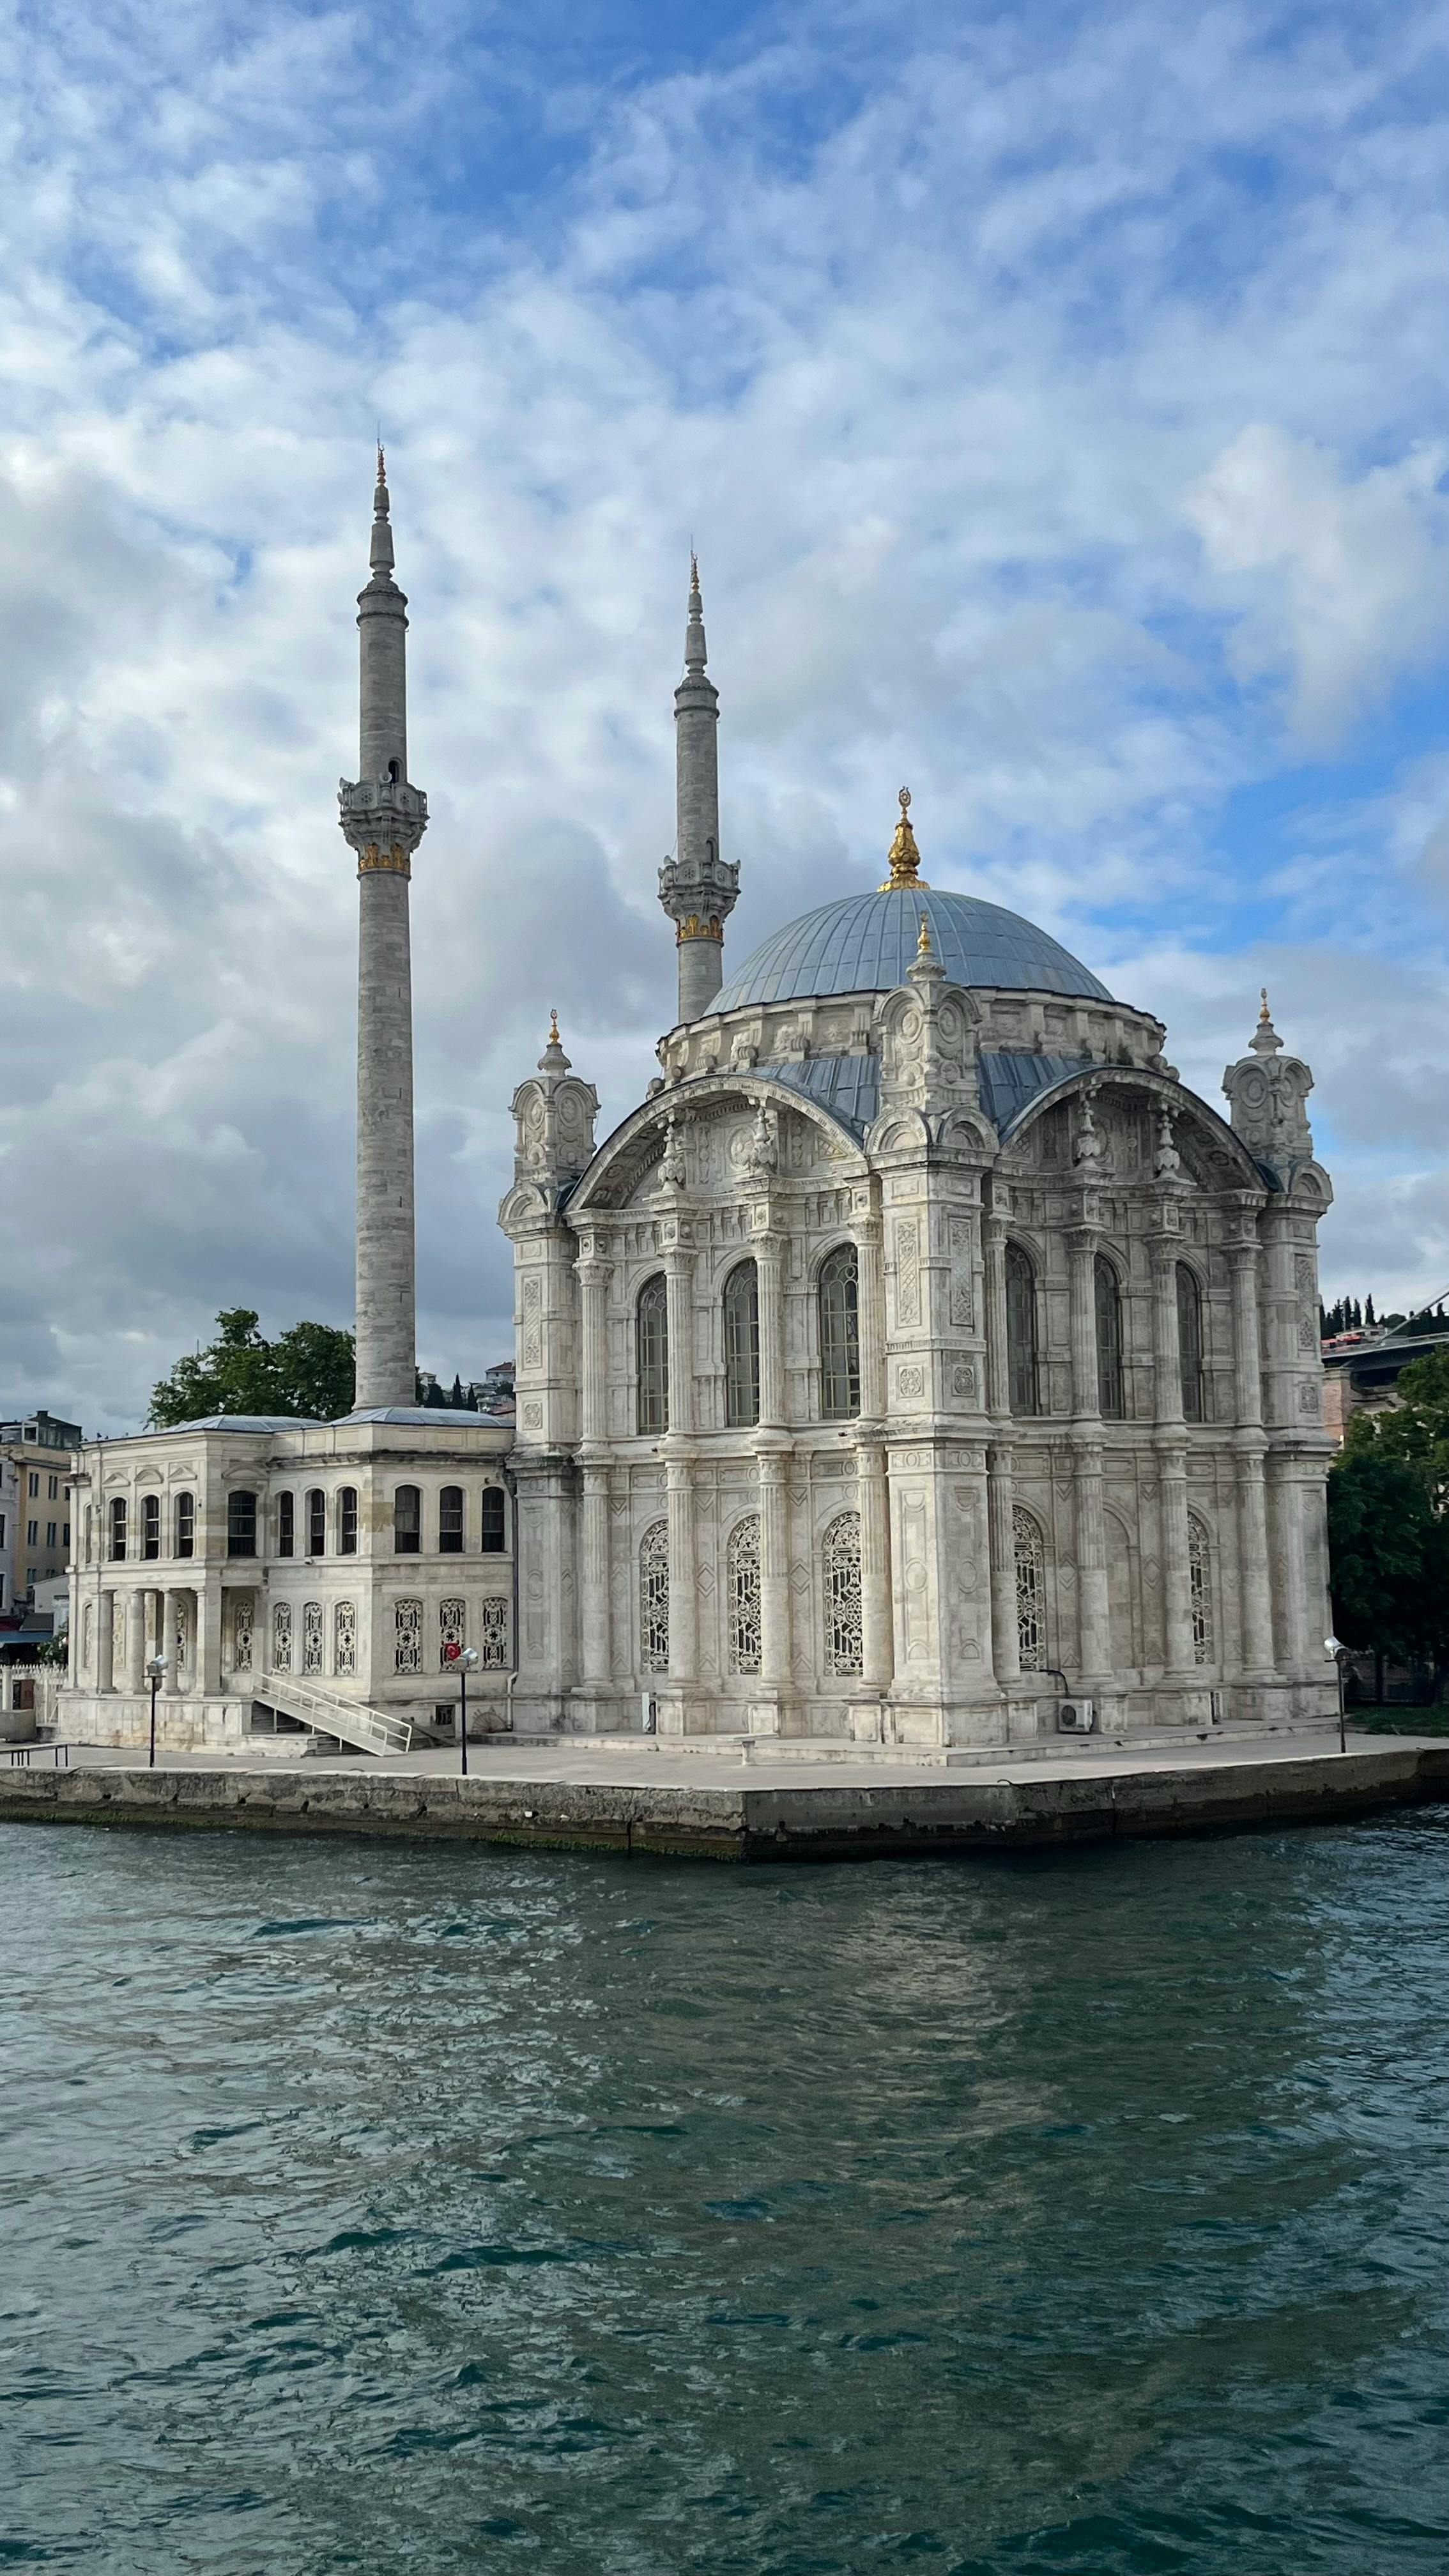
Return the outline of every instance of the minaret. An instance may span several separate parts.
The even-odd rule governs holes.
[[[379,446],[370,555],[371,577],[358,599],[360,642],[360,774],[357,783],[339,783],[340,826],[357,859],[360,896],[357,1089],[356,1408],[360,1409],[416,1403],[413,1091],[409,901],[411,857],[427,825],[426,796],[407,781],[405,636],[407,600],[393,579],[394,554],[383,453]]]
[[[709,1011],[722,982],[723,925],[738,896],[738,866],[720,859],[717,757],[718,693],[707,676],[705,632],[697,563],[692,557],[683,678],[675,693],[677,788],[677,855],[660,869],[660,901],[678,928],[678,1022],[687,1023]]]

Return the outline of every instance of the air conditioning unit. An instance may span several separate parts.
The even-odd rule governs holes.
[[[1057,1726],[1060,1733],[1087,1734],[1096,1730],[1096,1715],[1094,1703],[1090,1700],[1080,1698],[1059,1702],[1057,1710]]]

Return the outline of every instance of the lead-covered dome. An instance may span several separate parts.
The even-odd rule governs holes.
[[[967,987],[1002,988],[1113,1000],[1101,981],[1047,933],[1008,909],[975,897],[914,885],[893,886],[834,902],[791,921],[758,948],[720,989],[710,1009],[718,1013],[749,1004],[782,1002],[854,991],[888,991],[902,982],[917,953],[921,917],[928,921],[934,954],[951,981]]]

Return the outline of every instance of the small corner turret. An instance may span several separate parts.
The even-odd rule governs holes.
[[[560,1037],[557,1014],[554,1010],[536,1074],[518,1087],[511,1104],[515,1125],[515,1187],[533,1185],[551,1205],[581,1176],[595,1152],[594,1124],[599,1104],[595,1087],[574,1076]]]
[[[675,923],[678,954],[678,1021],[682,1025],[707,1013],[723,981],[723,926],[738,897],[739,869],[720,857],[718,778],[718,694],[707,674],[705,633],[697,561],[692,557],[687,617],[684,676],[675,693],[677,793],[677,854],[659,869],[660,904]]]
[[[1262,988],[1258,1021],[1247,1053],[1224,1071],[1223,1089],[1230,1105],[1230,1125],[1255,1158],[1287,1186],[1296,1170],[1314,1160],[1313,1138],[1306,1112],[1306,1099],[1314,1084],[1311,1070],[1303,1060],[1283,1053],[1283,1043],[1270,1017],[1267,990]]]

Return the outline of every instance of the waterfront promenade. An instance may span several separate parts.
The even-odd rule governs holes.
[[[26,1821],[401,1836],[733,1859],[839,1857],[1087,1842],[1361,1816],[1376,1809],[1449,1800],[1449,1742],[1442,1738],[1349,1738],[1347,1752],[1318,1729],[1310,1734],[1219,1737],[1137,1748],[1098,1744],[1019,1753],[831,1757],[751,1742],[688,1746],[659,1739],[484,1741],[470,1746],[470,1775],[460,1778],[456,1750],[429,1749],[390,1759],[257,1750],[161,1755],[149,1770],[127,1749],[72,1747],[69,1768],[54,1767],[43,1745],[29,1767],[0,1770],[0,1817]]]

